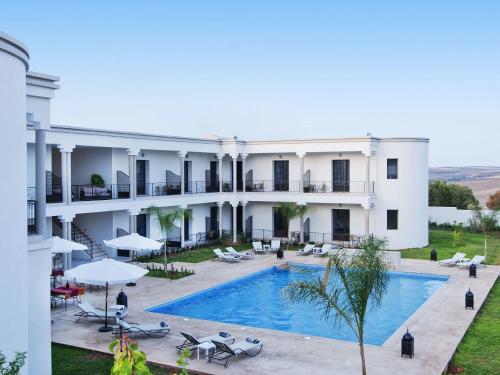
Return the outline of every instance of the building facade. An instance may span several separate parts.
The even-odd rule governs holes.
[[[206,139],[164,136],[52,125],[46,136],[47,209],[47,232],[83,241],[92,248],[88,254],[73,254],[82,260],[106,257],[127,256],[127,253],[104,248],[101,242],[132,231],[161,240],[161,234],[146,208],[153,206],[165,208],[180,207],[190,210],[192,219],[181,221],[169,238],[178,246],[188,247],[205,243],[211,239],[226,236],[233,240],[250,239],[293,238],[298,241],[340,242],[345,246],[357,247],[368,235],[386,238],[390,249],[427,246],[428,241],[427,222],[428,140],[420,138],[384,138],[368,137],[337,139],[248,141],[236,139]],[[277,207],[278,202],[292,202],[309,207],[304,217],[293,220],[287,229]],[[34,185],[34,131],[28,125],[28,193]]]

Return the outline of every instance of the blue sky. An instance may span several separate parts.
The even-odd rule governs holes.
[[[53,123],[88,127],[130,130],[177,135],[202,136],[213,134],[251,139],[360,136],[369,132],[377,136],[425,136],[431,138],[430,164],[434,166],[459,165],[500,165],[500,1],[257,1],[243,1],[13,1],[1,4],[0,29],[23,41],[30,49],[32,70],[60,75],[62,86],[53,105]]]

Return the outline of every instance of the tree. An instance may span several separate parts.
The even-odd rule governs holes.
[[[487,242],[488,236],[490,232],[496,229],[498,222],[498,209],[493,209],[488,212],[483,211],[478,204],[473,207],[473,216],[470,220],[469,225],[471,229],[482,233],[484,237],[484,256],[486,261],[487,255]]]
[[[143,352],[138,350],[138,346],[136,343],[132,343],[126,336],[122,336],[114,341],[109,345],[109,350],[114,353],[114,363],[110,373],[112,375],[152,375],[152,373],[147,366],[146,361],[146,354]]]
[[[429,188],[429,205],[434,206],[455,207],[459,209],[467,209],[479,203],[472,191],[469,187],[456,184],[449,184],[444,181],[435,181],[430,183]]]
[[[495,194],[490,195],[486,205],[489,209],[495,209],[499,210],[500,208],[500,190],[499,190],[494,193]]]
[[[304,214],[307,212],[308,208],[306,205],[298,205],[292,202],[282,202],[278,204],[278,209],[283,219],[286,223],[289,228],[290,221],[298,217],[302,219]],[[287,232],[287,251],[289,248],[290,237]]]
[[[375,306],[379,306],[387,289],[389,281],[389,276],[387,272],[389,265],[385,260],[381,251],[385,248],[385,241],[370,237],[358,252],[349,257],[346,252],[340,251],[330,255],[323,277],[308,281],[297,281],[290,284],[285,290],[285,295],[293,302],[306,302],[320,309],[325,320],[332,320],[333,324],[337,324],[343,321],[351,328],[358,341],[363,375],[366,374],[363,333],[367,310],[371,301]]]
[[[168,241],[168,237],[170,233],[175,227],[177,222],[186,218],[191,218],[190,211],[180,208],[175,208],[165,211],[160,208],[154,206],[150,206],[147,210],[150,214],[154,215],[155,220],[159,227],[163,237],[164,241],[164,248],[165,270],[168,263],[168,255],[167,249]],[[181,236],[183,235],[181,232]]]
[[[0,375],[15,375],[19,374],[22,368],[25,364],[27,355],[26,352],[16,352],[14,359],[8,362],[4,354],[0,351]]]

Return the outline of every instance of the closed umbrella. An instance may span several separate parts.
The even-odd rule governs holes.
[[[121,284],[130,282],[134,282],[145,275],[148,271],[135,265],[117,261],[113,259],[104,259],[102,260],[81,265],[69,270],[65,274],[65,278],[73,279],[78,282],[95,285],[106,286],[105,309],[105,325],[98,330],[102,331],[109,331],[113,329],[107,325],[108,297],[108,285]]]

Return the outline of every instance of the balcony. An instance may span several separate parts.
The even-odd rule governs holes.
[[[246,192],[293,192],[316,193],[358,193],[362,194],[369,193],[374,193],[374,181],[340,181],[336,182],[326,181],[314,181],[304,182],[302,189],[300,181],[295,181],[257,180],[257,181],[246,182]]]
[[[143,189],[138,186],[138,196],[160,196],[181,195],[181,185],[179,181],[173,182],[147,183],[143,185]]]
[[[27,231],[28,235],[32,235],[37,233],[36,222],[36,201],[34,200],[27,200]]]
[[[218,181],[214,183],[203,181],[192,181],[185,184],[185,194],[191,194],[208,193],[219,192],[219,185]]]
[[[125,199],[130,198],[130,184],[108,184],[100,186],[94,185],[72,185],[72,201],[91,201],[102,200],[121,199]]]

